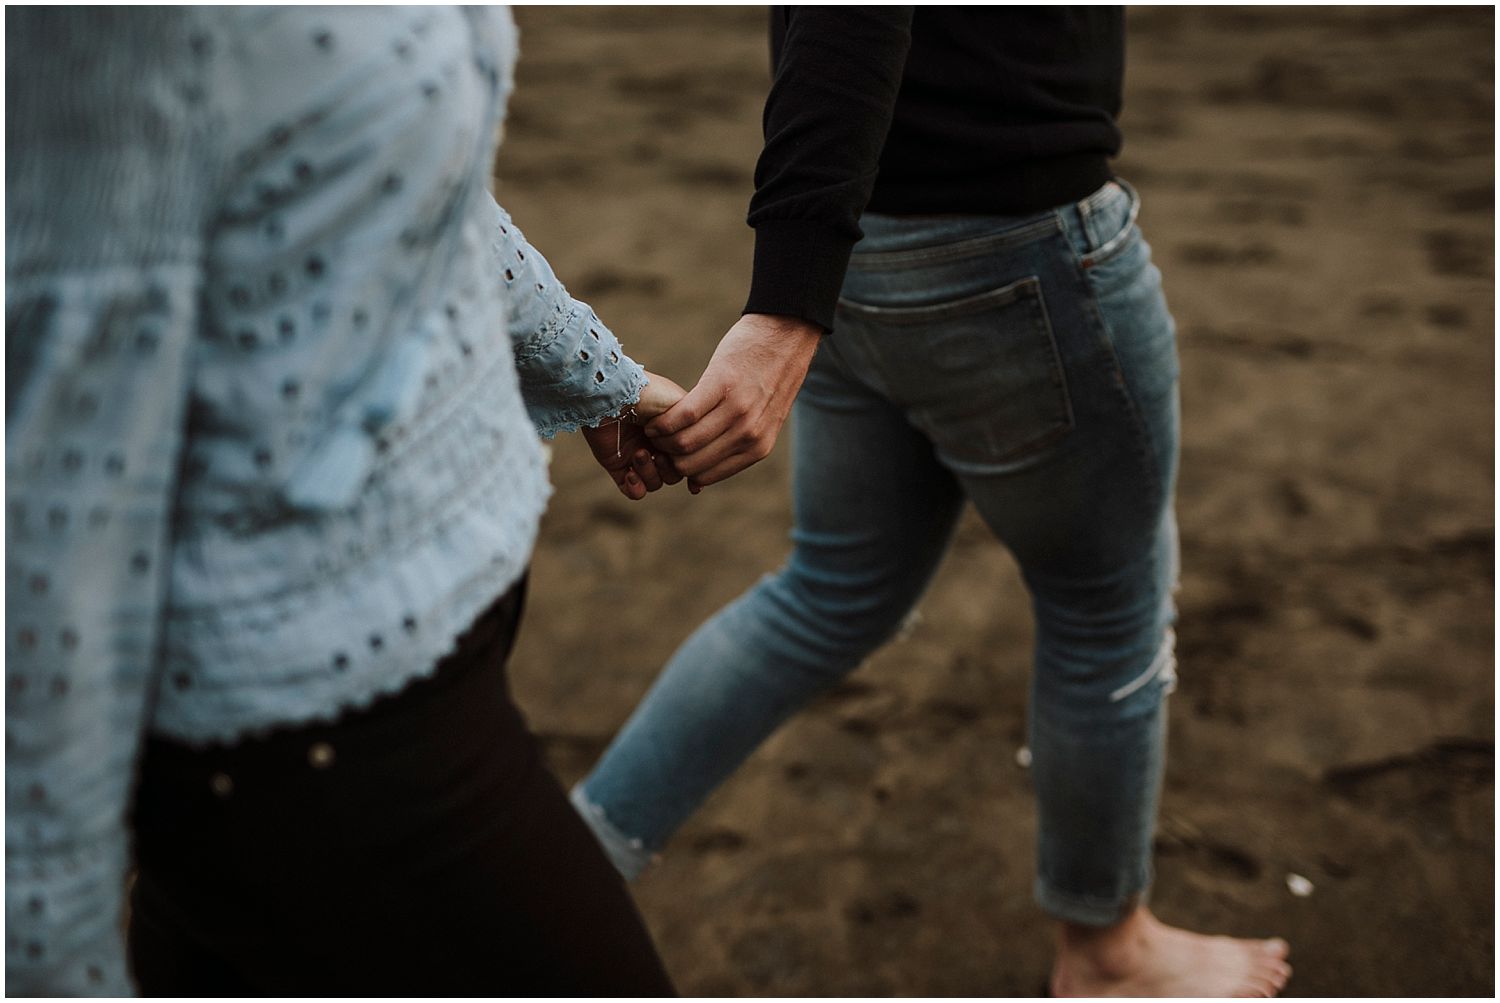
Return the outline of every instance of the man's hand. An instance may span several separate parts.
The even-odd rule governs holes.
[[[690,477],[689,486],[695,493],[704,486],[726,479],[770,455],[823,334],[819,326],[796,317],[747,313],[725,334],[695,388],[645,428],[655,448],[670,453],[677,471]]]
[[[582,433],[596,459],[630,500],[639,500],[666,484],[674,484],[682,479],[682,474],[675,470],[671,458],[656,452],[642,430],[642,424],[662,413],[682,398],[685,392],[677,383],[648,371],[648,383],[634,408],[635,418],[631,418],[629,412],[596,428],[584,428]]]

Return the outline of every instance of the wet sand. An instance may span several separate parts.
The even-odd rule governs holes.
[[[1179,500],[1184,562],[1179,657],[1153,905],[1165,921],[1243,935],[1283,934],[1294,944],[1294,995],[1491,995],[1494,987],[1494,142],[1492,9],[1133,10],[1120,173],[1143,193],[1142,225],[1160,264],[1181,340],[1184,435]],[[1023,740],[1031,625],[1016,567],[970,512],[912,630],[776,735],[689,823],[635,892],[681,991],[694,995],[1036,995],[1049,970],[1050,932],[1031,898],[1035,825],[1027,774],[1015,759]],[[690,386],[746,296],[752,234],[743,224],[768,77],[762,8],[523,8],[519,88],[497,171],[499,197],[564,278],[649,366]],[[633,506],[613,491],[576,437],[556,444],[554,499],[534,565],[530,611],[513,664],[517,695],[565,782],[582,775],[686,633],[784,557],[788,527],[788,449],[695,499],[678,490]],[[1291,874],[1312,882],[1308,897],[1290,893]]]

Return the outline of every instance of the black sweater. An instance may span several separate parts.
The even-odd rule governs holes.
[[[764,111],[765,145],[757,166],[748,220],[756,232],[755,263],[747,312],[797,315],[831,329],[835,304],[864,209],[888,214],[1028,214],[1081,198],[1111,178],[1108,161],[1122,145],[1118,128],[1123,72],[1123,13],[1120,7],[772,7],[771,22],[773,84]]]

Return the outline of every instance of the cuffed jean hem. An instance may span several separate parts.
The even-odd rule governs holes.
[[[611,862],[627,881],[632,881],[654,861],[657,855],[647,850],[641,840],[627,836],[612,824],[601,807],[589,801],[580,782],[569,791],[569,800],[597,839]]]
[[[1143,884],[1138,892],[1119,899],[1106,899],[1060,891],[1050,886],[1039,877],[1034,884],[1034,894],[1041,908],[1052,917],[1060,921],[1095,927],[1111,926],[1125,918],[1133,909],[1146,902],[1149,892],[1149,883]]]

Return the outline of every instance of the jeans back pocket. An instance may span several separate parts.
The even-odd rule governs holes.
[[[1073,414],[1061,360],[1037,276],[1029,276],[988,291],[932,305],[880,307],[841,299],[836,338],[875,369],[885,392],[933,442],[943,460],[957,470],[988,472],[1036,457],[1073,427]]]

